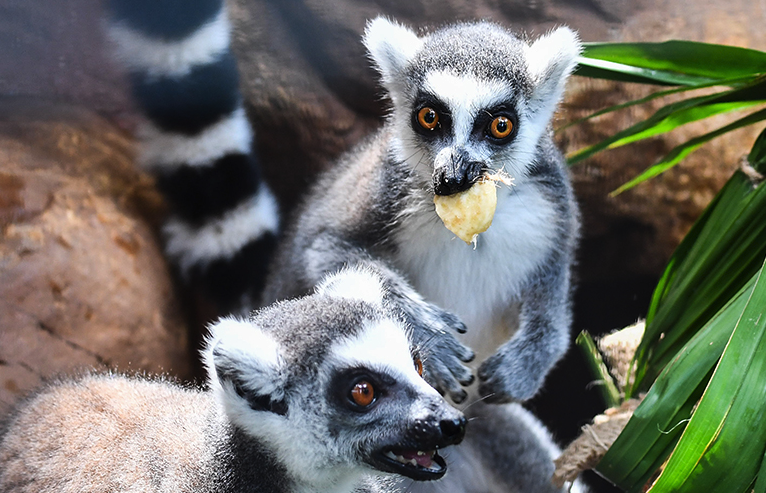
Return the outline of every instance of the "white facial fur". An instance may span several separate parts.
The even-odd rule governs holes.
[[[334,365],[338,367],[348,367],[361,366],[394,376],[398,381],[406,382],[424,395],[439,395],[417,372],[409,349],[410,345],[405,330],[400,323],[386,319],[380,321],[368,323],[358,337],[342,341],[335,346],[332,351]]]
[[[352,300],[361,301],[378,306],[382,306],[385,292],[380,278],[370,270],[358,268],[354,269],[346,268],[338,272],[328,276],[317,286],[316,292],[324,295]]]
[[[254,324],[231,318],[225,318],[211,328],[211,335],[204,356],[211,384],[230,419],[247,433],[274,447],[292,476],[314,491],[347,492],[364,476],[375,473],[369,466],[360,462],[354,445],[328,437],[328,426],[335,410],[324,400],[329,394],[330,376],[345,369],[362,368],[390,376],[428,400],[442,400],[438,393],[419,376],[412,359],[406,327],[399,320],[385,318],[366,321],[357,336],[341,339],[328,349],[327,356],[320,365],[318,379],[292,386],[288,397],[283,389],[291,370],[284,362],[278,343]],[[382,289],[379,278],[370,271],[346,269],[326,279],[316,290],[322,295],[382,304]],[[222,362],[229,368],[235,367],[245,388],[259,395],[270,395],[272,400],[287,399],[287,415],[252,409],[230,382],[220,382],[216,372],[216,365]],[[414,398],[409,405],[410,416],[398,405],[395,412],[412,419],[425,418],[430,408]],[[368,288],[357,290],[364,283]],[[386,414],[386,419],[393,419],[391,414]]]

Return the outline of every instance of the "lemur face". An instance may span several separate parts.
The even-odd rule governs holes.
[[[393,102],[392,120],[399,147],[397,157],[410,165],[417,176],[437,194],[447,195],[463,191],[484,174],[503,170],[519,181],[529,172],[537,143],[548,125],[563,90],[565,80],[573,69],[580,48],[576,36],[569,28],[560,28],[530,44],[492,23],[462,24],[441,29],[421,38],[405,27],[379,17],[370,23],[365,34],[365,44],[382,75],[383,83]]]
[[[406,334],[398,322],[386,319],[367,322],[358,336],[339,342],[332,348],[328,364],[330,377],[325,386],[328,409],[328,430],[338,446],[355,451],[357,458],[377,470],[404,475],[416,480],[438,479],[444,475],[447,466],[438,452],[440,448],[461,442],[464,434],[466,421],[462,414],[449,406],[422,378],[422,363],[417,354],[410,356]]]
[[[293,474],[311,484],[329,484],[375,471],[400,474],[416,480],[438,479],[444,475],[447,466],[437,452],[440,448],[461,442],[467,420],[421,378],[422,363],[403,322],[385,306],[380,278],[365,270],[345,270],[329,278],[318,287],[316,294],[259,311],[249,322],[226,318],[211,328],[212,336],[205,355],[211,380],[231,421],[252,436],[271,445]]]

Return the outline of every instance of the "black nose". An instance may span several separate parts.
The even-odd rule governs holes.
[[[456,159],[451,163],[435,170],[433,182],[434,186],[434,191],[436,195],[450,195],[467,190],[481,176],[482,170],[482,165],[478,162],[470,162],[460,159]]]
[[[451,444],[458,444],[464,437],[467,420],[463,415],[458,418],[442,420],[439,425],[444,440]]]

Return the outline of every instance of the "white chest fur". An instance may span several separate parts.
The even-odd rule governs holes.
[[[514,307],[518,306],[519,296],[526,280],[544,260],[553,246],[556,226],[554,207],[532,183],[525,186],[501,187],[498,191],[498,205],[491,227],[479,236],[476,248],[466,244],[446,229],[431,207],[405,216],[397,236],[398,249],[394,263],[407,276],[415,289],[428,300],[458,315],[469,329],[463,340],[477,352],[476,362],[480,362],[488,356],[503,342],[507,340],[516,328]]]

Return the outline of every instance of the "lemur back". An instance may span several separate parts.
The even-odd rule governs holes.
[[[210,390],[185,388],[165,380],[122,376],[117,374],[93,375],[53,383],[20,405],[0,434],[0,493],[95,492],[254,492],[261,493],[383,491],[387,482],[377,480],[394,474],[420,481],[442,478],[447,467],[437,450],[458,443],[463,437],[466,422],[461,413],[447,404],[418,374],[419,355],[402,320],[384,304],[383,287],[376,273],[366,270],[345,270],[326,279],[312,295],[261,310],[248,321],[227,317],[212,326],[205,353]]]

